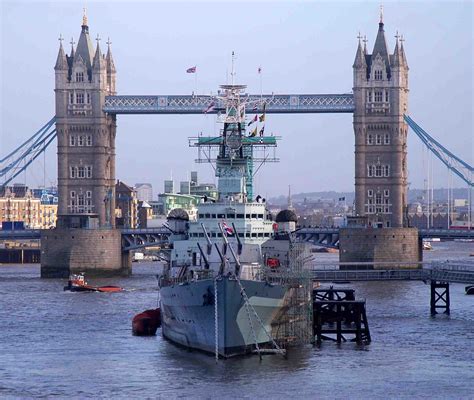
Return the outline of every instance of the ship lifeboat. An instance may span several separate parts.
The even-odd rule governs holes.
[[[132,323],[132,331],[134,335],[139,336],[151,336],[155,335],[157,330],[161,325],[161,314],[160,307],[156,309],[150,309],[138,314],[133,318]]]
[[[474,285],[469,285],[471,286],[466,286],[465,289],[465,293],[468,295],[474,295]]]
[[[123,288],[116,286],[92,286],[88,284],[85,280],[84,274],[71,274],[68,281],[68,285],[64,287],[64,291],[79,292],[119,292],[124,290]]]

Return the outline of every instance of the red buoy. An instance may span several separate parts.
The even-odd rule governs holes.
[[[151,336],[156,334],[157,328],[161,326],[161,314],[160,307],[156,309],[147,310],[143,312],[138,314],[133,318],[132,323],[132,331],[134,335],[141,336]]]

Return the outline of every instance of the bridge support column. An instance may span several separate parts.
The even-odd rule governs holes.
[[[126,276],[130,274],[132,266],[128,263],[122,266],[121,231],[116,229],[95,229],[58,228],[41,232],[41,278],[68,278],[71,273],[85,273],[89,276],[99,276],[103,277],[116,276]]]
[[[121,256],[121,263],[122,269],[128,269],[130,272],[132,269],[132,259],[131,252],[129,251],[122,251]]]
[[[450,315],[450,302],[449,283],[445,282],[441,282],[434,280],[436,281],[431,281],[431,298],[430,305],[431,315],[437,315],[437,309],[443,309],[446,314]]]

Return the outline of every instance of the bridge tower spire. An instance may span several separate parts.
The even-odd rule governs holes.
[[[407,126],[403,118],[408,106],[408,67],[402,46],[399,44],[398,33],[394,54],[389,53],[385,35],[382,13],[372,54],[364,54],[359,43],[353,68],[354,84],[353,88],[355,108],[353,123],[355,136],[355,206],[357,215],[366,217],[368,226],[381,227],[406,227],[405,213],[407,202]]]
[[[58,185],[59,193],[58,226],[67,227],[78,224],[82,227],[86,226],[108,227],[113,228],[115,224],[114,212],[115,208],[115,145],[116,123],[115,116],[105,114],[102,110],[105,102],[105,95],[115,94],[115,70],[109,49],[107,58],[102,55],[98,40],[95,53],[89,34],[88,18],[84,11],[79,39],[75,51],[73,40],[71,55],[66,57],[61,43],[55,69],[56,81],[55,85],[56,101],[56,124],[58,139]]]

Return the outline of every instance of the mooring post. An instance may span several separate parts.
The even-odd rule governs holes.
[[[339,302],[336,307],[337,313],[337,343],[341,343],[342,341],[342,328],[341,321],[342,323],[341,306],[341,302]]]
[[[446,301],[445,299],[446,305],[445,313],[449,315],[450,313],[450,293],[449,289],[450,289],[449,283],[446,283],[445,290],[445,295]]]
[[[356,315],[355,313],[356,321],[355,320],[356,328],[356,333],[355,331],[356,339],[356,343],[358,344],[362,344],[361,325],[361,313],[362,311],[360,305],[357,305],[356,308]]]
[[[437,309],[444,309],[444,313],[450,315],[450,307],[449,282],[439,282],[435,280],[431,282],[431,286],[430,307],[431,315],[437,315]]]
[[[435,297],[436,293],[436,289],[435,282],[433,281],[431,281],[430,288],[430,307],[431,315],[433,315],[437,314],[436,307],[436,301]]]

